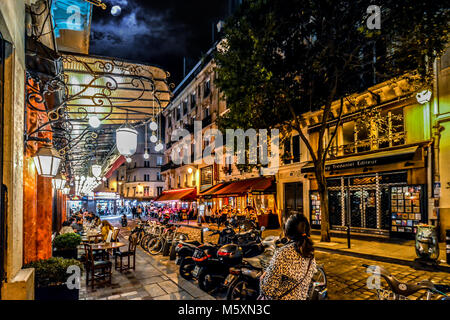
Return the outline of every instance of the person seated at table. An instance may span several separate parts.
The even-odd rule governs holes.
[[[104,241],[106,241],[110,230],[112,232],[114,228],[113,227],[107,220],[103,220],[101,223],[101,232],[103,240]]]
[[[78,218],[71,226],[75,231],[76,233],[80,233],[83,232],[84,228],[83,230],[83,226],[82,222],[83,223],[82,219]]]
[[[75,233],[74,229],[71,227],[71,223],[69,221],[65,221],[62,223],[62,227],[59,233],[60,235],[62,234],[71,233]]]

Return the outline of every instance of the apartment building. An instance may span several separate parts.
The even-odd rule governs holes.
[[[147,129],[147,144],[145,137],[145,128],[141,126],[137,128],[138,132],[138,145],[136,153],[130,158],[130,162],[126,161],[114,172],[110,178],[103,182],[103,189],[98,191],[106,191],[118,193],[121,198],[126,200],[149,201],[160,195],[163,191],[164,183],[161,173],[161,167],[163,163],[164,153],[155,151],[155,144],[150,141],[151,132]],[[147,159],[143,156],[147,153],[148,155]]]

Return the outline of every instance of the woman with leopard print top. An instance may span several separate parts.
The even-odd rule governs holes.
[[[260,283],[261,295],[267,299],[274,300],[304,300],[308,298],[309,285],[313,276],[316,271],[316,263],[314,257],[314,250],[312,241],[309,236],[310,230],[310,226],[308,221],[304,215],[300,214],[296,214],[288,218],[285,227],[285,231],[286,235],[291,241],[281,248],[277,250],[265,272],[261,277]]]

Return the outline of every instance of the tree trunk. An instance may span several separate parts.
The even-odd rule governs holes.
[[[317,163],[315,173],[318,185],[318,190],[320,198],[321,216],[321,242],[330,242],[331,238],[330,237],[329,209],[327,184],[325,176],[324,167],[324,163]]]

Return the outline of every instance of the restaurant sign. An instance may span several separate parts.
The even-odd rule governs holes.
[[[414,154],[415,153],[409,153],[405,154],[395,154],[387,156],[376,158],[365,159],[343,162],[330,164],[325,166],[325,171],[333,171],[349,169],[367,167],[367,166],[384,165],[402,161],[411,160]],[[309,166],[301,169],[302,173],[314,172],[314,166]]]

